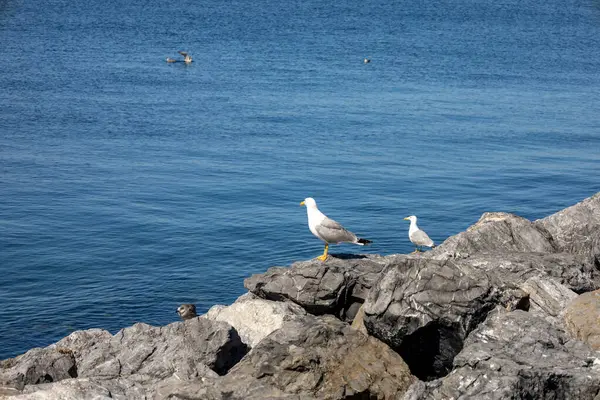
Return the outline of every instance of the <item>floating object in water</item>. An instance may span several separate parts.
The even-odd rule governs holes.
[[[169,57],[166,58],[166,62],[169,63],[183,62],[187,64],[188,64],[192,63],[193,59],[192,58],[187,52],[183,51],[178,51],[178,53],[182,55],[185,58],[182,60],[180,60]]]
[[[184,62],[187,64],[191,63],[193,61],[191,56],[186,52],[182,51],[179,51],[177,52],[183,56],[184,56]]]

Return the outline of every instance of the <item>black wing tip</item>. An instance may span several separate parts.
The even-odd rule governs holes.
[[[357,244],[358,243],[362,245],[366,245],[372,243],[372,242],[373,241],[369,240],[366,239],[360,238],[357,240]]]

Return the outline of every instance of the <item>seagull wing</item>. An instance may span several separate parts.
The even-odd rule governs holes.
[[[185,57],[187,57],[188,53],[183,51],[178,51],[178,53]]]
[[[357,238],[355,234],[345,229],[342,225],[335,221],[327,217],[325,217],[315,228],[323,240],[329,243],[352,242],[356,242]]]
[[[425,232],[421,230],[416,230],[410,237],[411,240],[415,245],[420,246],[426,246],[431,247],[434,243],[430,238]]]

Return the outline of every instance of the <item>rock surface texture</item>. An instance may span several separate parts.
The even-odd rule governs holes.
[[[347,321],[351,321],[366,297],[374,283],[378,280],[381,272],[387,264],[387,258],[373,255],[359,256],[345,256],[331,257],[324,263],[318,260],[293,263],[290,267],[273,267],[263,274],[254,275],[246,279],[244,283],[246,288],[251,292],[260,297],[273,300],[288,300],[298,304],[314,315],[333,314]]]
[[[51,393],[55,390],[60,392],[70,388],[81,391],[83,386],[101,392],[108,391],[109,395],[118,398],[141,398],[154,391],[154,387],[168,380],[181,381],[217,376],[225,373],[244,356],[247,350],[234,329],[226,323],[197,318],[161,327],[154,327],[140,323],[124,329],[113,336],[102,330],[77,331],[55,344],[43,349],[33,349],[21,356],[3,361],[0,371],[0,384],[28,392],[43,389]],[[70,378],[88,378],[78,383],[62,381]],[[61,381],[61,385],[42,386],[38,384]]]
[[[600,391],[600,363],[595,352],[581,342],[569,341],[566,335],[541,318],[526,312],[517,310],[513,312],[499,311],[493,314],[470,334],[463,349],[455,358],[453,371],[446,377],[437,381],[430,382],[426,398],[440,399],[460,398],[487,399],[594,399]]]
[[[396,263],[389,265],[367,299],[364,308],[365,313],[364,322],[369,333],[385,342],[401,354],[415,375],[422,379],[427,380],[446,375],[451,369],[454,356],[461,350],[465,336],[485,319],[489,311],[499,305],[509,308],[516,308],[527,298],[526,294],[514,286],[495,285],[494,277],[461,260],[452,260],[440,261],[428,259],[398,258]]]
[[[310,315],[300,319],[288,322],[261,341],[251,352],[224,377],[201,384],[176,385],[161,390],[160,397],[188,399],[259,399],[270,398],[321,399],[395,399],[400,398],[415,379],[400,356],[380,341],[354,330],[347,324],[331,316],[314,317]]]
[[[229,306],[216,306],[203,316],[161,327],[137,324],[114,334],[98,329],[77,332],[46,348],[34,349],[16,358],[0,361],[0,399],[173,399],[234,400],[282,399],[291,400],[322,399],[368,400],[381,399],[413,400],[426,399],[600,399],[600,245],[600,193],[568,208],[535,222],[512,214],[497,212],[485,213],[474,226],[448,239],[430,252],[406,255],[332,255],[324,262],[313,260],[295,263],[288,267],[274,267],[244,280],[248,293]]]
[[[600,289],[596,291],[585,293],[573,299],[567,306],[564,312],[565,323],[567,332],[573,337],[583,341],[596,350],[600,350]]]
[[[307,314],[303,308],[292,302],[279,302],[262,299],[248,294],[241,297],[231,305],[227,306],[218,305],[214,306],[202,317],[211,320],[225,322],[233,326],[240,336],[242,341],[249,347],[253,347],[272,332],[282,327],[284,322],[296,319]]]

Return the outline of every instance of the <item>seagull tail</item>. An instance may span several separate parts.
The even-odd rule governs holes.
[[[366,239],[360,238],[358,238],[356,242],[356,244],[362,245],[366,245],[372,243],[372,241]]]

